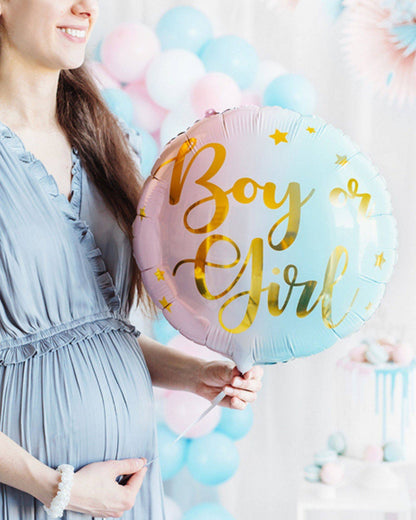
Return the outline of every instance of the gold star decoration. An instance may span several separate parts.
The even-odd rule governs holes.
[[[348,160],[346,156],[340,156],[339,154],[335,154],[337,155],[337,162],[336,160],[335,164],[338,164],[342,166],[346,164],[347,164]]]
[[[166,300],[166,296],[165,298],[164,296],[162,300],[159,300],[159,302],[163,307],[165,309],[169,310],[169,312],[171,312],[170,305],[171,307],[172,303],[170,303]]]
[[[309,127],[306,129],[310,134],[315,133],[316,133],[316,132],[315,128]]]
[[[268,136],[275,140],[275,145],[277,145],[282,142],[288,142],[286,138],[288,132],[281,132],[277,129],[276,129],[274,134]]]
[[[140,208],[139,213],[139,217],[140,215],[141,220],[146,217],[148,216],[145,213],[145,208],[143,207],[144,208]]]
[[[164,271],[163,271],[158,268],[155,272],[156,273],[154,273],[158,280],[164,280]]]
[[[384,257],[384,252],[382,252],[378,255],[375,255],[376,258],[375,267],[379,267],[381,270],[383,265],[386,261]]]
[[[372,302],[369,302],[367,306],[366,305],[365,309],[367,312],[372,308]]]

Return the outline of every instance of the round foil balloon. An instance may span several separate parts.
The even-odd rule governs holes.
[[[269,364],[318,353],[359,328],[372,314],[380,302],[395,262],[396,252],[396,227],[384,181],[370,161],[343,133],[319,118],[276,107],[244,106],[205,117],[167,143],[145,183],[134,224],[134,255],[147,290],[168,321],[185,336],[231,358],[243,374],[255,364]]]

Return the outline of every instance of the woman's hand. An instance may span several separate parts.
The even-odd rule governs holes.
[[[221,406],[243,410],[247,403],[255,400],[258,392],[262,386],[261,380],[264,372],[262,366],[256,365],[248,371],[242,377],[237,367],[226,362],[220,361],[211,361],[203,364],[200,369],[199,375],[194,392],[195,393],[211,401],[224,389],[226,396],[219,404]]]
[[[113,518],[120,518],[125,511],[132,509],[147,470],[145,466],[146,459],[134,459],[111,460],[87,464],[74,473],[74,481],[71,489],[70,500],[66,509],[96,517]],[[121,474],[132,474],[125,485],[121,485],[114,479]]]

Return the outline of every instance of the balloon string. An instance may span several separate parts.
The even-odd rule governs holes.
[[[183,431],[171,444],[172,445],[178,441],[195,425],[199,422],[214,408],[219,404],[226,395],[224,391],[221,391],[214,399],[209,407],[195,420],[189,425]],[[158,456],[151,460],[146,463],[145,466],[148,466],[160,457]]]

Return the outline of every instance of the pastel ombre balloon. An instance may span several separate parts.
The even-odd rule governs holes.
[[[205,73],[205,68],[202,62],[196,55],[189,51],[182,49],[170,49],[161,53],[153,60],[148,69],[146,75],[146,84],[150,97],[159,105],[170,110],[178,109],[180,102],[193,86]]]
[[[170,429],[179,434],[183,432],[189,425],[207,409],[209,402],[204,398],[192,393],[183,391],[174,391],[165,398],[164,409],[165,420]],[[200,437],[209,433],[217,426],[221,418],[221,408],[215,407],[201,420],[191,428],[183,437],[192,438]]]
[[[96,61],[88,62],[88,68],[97,84],[100,89],[115,89],[121,87],[120,83],[110,75],[101,63]]]
[[[135,256],[147,291],[168,321],[183,335],[232,359],[243,374],[255,364],[275,363],[318,353],[334,344],[339,339],[357,331],[376,309],[383,295],[396,260],[396,225],[384,180],[370,161],[347,136],[320,118],[277,107],[244,106],[204,117],[174,138],[164,147],[144,185],[133,227]]]
[[[168,347],[174,348],[188,355],[201,358],[207,361],[224,360],[224,357],[218,353],[204,347],[192,341],[180,334],[175,335],[167,344]]]
[[[166,109],[156,104],[150,97],[147,91],[146,85],[142,82],[132,82],[123,89],[130,97],[133,103],[134,111],[134,121],[137,126],[151,133],[156,132],[160,127],[164,119],[168,113]]]
[[[117,26],[104,40],[101,47],[101,58],[104,65],[108,72],[120,82],[127,83],[141,79],[144,75],[147,67],[152,59],[160,52],[160,43],[153,30],[144,24],[136,23],[124,23]]]
[[[236,82],[228,75],[218,72],[213,72],[207,74],[195,83],[191,92],[191,100],[193,108],[198,117],[203,117],[206,111],[211,108],[219,112],[224,110],[230,108],[240,105],[242,98],[242,94],[240,89]]]

